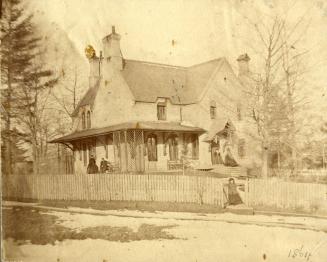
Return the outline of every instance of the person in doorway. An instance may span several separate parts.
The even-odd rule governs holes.
[[[87,173],[90,174],[95,174],[99,172],[98,166],[96,164],[95,158],[92,156],[91,155],[87,169]]]
[[[100,163],[100,171],[101,173],[105,173],[108,169],[108,161],[103,158],[102,159]]]
[[[242,202],[242,201],[239,194],[237,190],[237,184],[236,186],[234,178],[230,178],[229,180],[228,187],[228,204],[230,205],[234,205],[241,204]]]

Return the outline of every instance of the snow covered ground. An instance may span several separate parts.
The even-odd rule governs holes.
[[[216,261],[252,261],[316,261],[327,262],[327,219],[303,217],[268,216],[260,215],[250,216],[225,213],[221,214],[200,214],[165,212],[147,212],[120,210],[98,211],[88,209],[70,208],[70,211],[76,211],[84,213],[42,210],[42,214],[50,214],[58,217],[56,223],[78,231],[84,228],[101,226],[122,227],[128,227],[135,231],[143,224],[174,227],[163,229],[177,239],[163,239],[132,241],[128,242],[111,241],[99,239],[71,240],[67,239],[54,245],[35,245],[29,244],[19,245],[10,239],[5,241],[4,245],[7,252],[8,261],[43,261],[97,261],[102,262],[151,261],[167,261],[171,262],[178,261]]]

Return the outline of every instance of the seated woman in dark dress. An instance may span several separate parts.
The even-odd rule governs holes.
[[[96,162],[94,158],[95,157],[91,157],[89,161],[89,163],[87,167],[87,173],[90,174],[95,174],[99,172],[98,165],[97,167]]]
[[[235,167],[238,166],[238,163],[237,163],[232,155],[231,151],[228,147],[227,150],[227,152],[225,158],[225,163],[223,163],[227,166]]]
[[[228,204],[230,205],[234,205],[241,204],[242,202],[242,201],[237,190],[237,185],[235,184],[235,180],[232,178],[229,179],[228,190]]]

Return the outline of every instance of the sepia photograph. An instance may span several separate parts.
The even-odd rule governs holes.
[[[8,0],[0,0],[1,136],[1,262],[168,262],[327,262],[327,0]]]

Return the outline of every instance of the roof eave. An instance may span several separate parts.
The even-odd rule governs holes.
[[[50,141],[47,143],[68,143],[79,140],[84,139],[97,137],[107,135],[111,133],[119,131],[136,130],[150,131],[161,132],[173,132],[194,133],[203,133],[207,131],[203,129],[198,127],[194,127],[182,126],[185,127],[181,129],[173,128],[161,128],[139,127],[126,127],[118,128],[113,130],[105,131],[93,134],[77,136],[77,137],[70,138],[68,137],[77,133],[72,133],[68,135]]]

